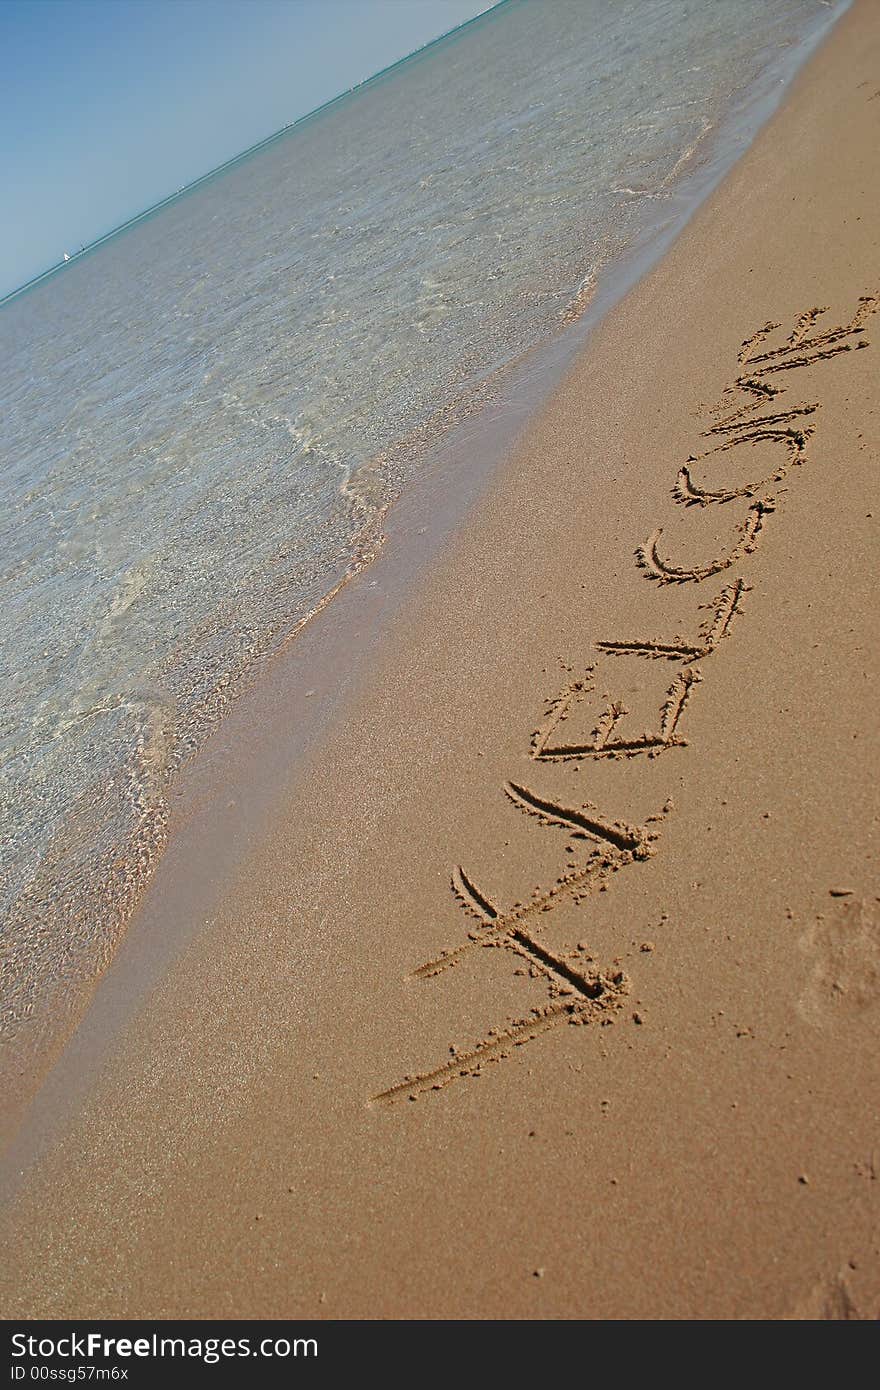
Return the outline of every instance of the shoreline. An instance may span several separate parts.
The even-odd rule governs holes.
[[[286,696],[292,666],[294,691],[308,661],[316,668],[305,685],[317,682],[327,667],[355,699],[359,664],[367,660],[388,621],[374,612],[364,588],[377,584],[387,591],[385,609],[397,609],[417,590],[446,537],[460,525],[512,453],[518,436],[549,400],[602,321],[666,253],[783,101],[794,77],[843,16],[836,10],[798,41],[770,58],[758,77],[741,92],[721,124],[683,155],[675,169],[666,198],[621,255],[597,265],[592,285],[580,289],[554,334],[493,371],[477,389],[477,403],[462,406],[449,434],[442,433],[439,444],[411,441],[411,451],[424,456],[424,467],[375,519],[362,541],[371,551],[363,563],[353,556],[348,571],[280,644],[270,643],[254,669],[243,673],[223,696],[223,712],[208,718],[209,733],[154,803],[141,847],[137,832],[125,874],[118,918],[108,922],[91,979],[81,971],[44,996],[38,1018],[4,1042],[2,1072],[7,1101],[0,1115],[0,1135],[8,1134],[90,1010],[96,988],[146,914],[145,935],[165,941],[163,922],[179,897],[191,912],[196,908],[192,869],[194,853],[200,857],[195,879],[207,884],[200,908],[203,916],[215,896],[219,857],[206,840],[221,840],[224,856],[241,854],[261,831],[223,814],[221,804],[230,758],[248,787],[248,800],[261,806],[248,814],[266,826],[277,787],[295,777],[303,740],[287,753],[283,769],[277,766],[274,746],[250,772],[238,753],[249,746],[248,723],[284,719],[276,713]],[[313,726],[305,742],[318,740],[328,721],[338,717],[340,701],[335,695],[328,708],[316,701],[304,722]],[[187,841],[187,830],[205,797],[211,798],[213,825],[205,825],[196,850]],[[149,943],[145,954],[136,952],[138,975],[154,981],[168,955],[163,947],[151,963]],[[349,613],[340,614],[335,601],[353,584],[359,590]],[[289,650],[308,630],[309,648],[289,662]],[[361,645],[345,672],[338,648]],[[169,887],[166,857],[173,846],[170,864],[185,864]],[[387,538],[397,552],[374,570]],[[161,874],[159,908],[150,905],[157,871]],[[227,709],[242,710],[232,721]]]
[[[65,1137],[30,1173],[8,1214],[7,1248],[22,1255],[8,1308],[49,1314],[404,1316],[771,1316],[871,1315],[880,1297],[880,1268],[866,1231],[879,1213],[867,1178],[873,1120],[858,1099],[876,1088],[876,1064],[866,1046],[876,999],[876,900],[865,864],[873,801],[863,706],[874,656],[844,628],[869,629],[870,433],[877,363],[846,340],[860,296],[878,290],[870,153],[877,126],[869,82],[880,26],[863,3],[846,13],[769,124],[663,258],[608,316],[393,624],[330,746],[305,762],[259,841],[241,860],[211,923],[193,920],[168,955],[161,987],[139,1003]],[[737,347],[771,317],[791,330],[815,304],[831,313],[802,324],[801,343],[840,323],[842,335],[786,377],[782,408],[822,403],[815,435],[769,492],[745,492],[713,506],[697,462],[687,485],[704,489],[687,510],[670,497],[676,470],[717,417],[696,415],[738,372]],[[582,972],[609,1004],[533,1041],[503,1036],[545,1001],[539,955],[518,976],[506,949],[426,984],[407,976],[467,938],[468,924],[446,884],[461,859],[483,930],[558,876],[567,834],[617,826],[601,883],[573,853],[600,908],[560,902],[545,951],[558,964],[582,936]],[[595,643],[661,637],[707,667],[677,747],[677,718],[651,760],[637,721],[624,758],[581,756],[595,735],[575,710]],[[624,693],[635,720],[651,720],[680,667],[640,656]],[[720,555],[748,518],[736,564],[695,579],[669,574],[670,557]],[[734,621],[717,608],[718,591],[742,575],[752,587]],[[451,1045],[463,1052],[468,1077],[430,1094]],[[370,1105],[410,1069],[416,1104]],[[498,1052],[524,1044],[480,1076],[480,1038]],[[651,581],[630,557],[662,525],[663,537],[646,549]],[[554,745],[563,695],[574,742]],[[830,508],[826,475],[845,459]],[[527,817],[504,786],[530,794]],[[602,809],[565,819],[588,799]]]

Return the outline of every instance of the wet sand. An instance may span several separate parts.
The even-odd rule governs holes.
[[[880,1311],[880,1060],[880,876],[877,869],[877,447],[880,266],[876,153],[880,123],[880,11],[858,2],[797,80],[781,110],[657,268],[614,310],[404,608],[394,612],[358,689],[337,700],[330,734],[312,742],[214,904],[170,894],[174,859],[158,873],[153,900],[166,908],[167,948],[151,974],[118,991],[112,1049],[96,1047],[63,1130],[26,1169],[5,1212],[2,1305],[6,1316],[649,1317],[876,1317]],[[204,799],[201,835],[218,845],[274,732],[296,726],[306,691],[293,686]],[[41,1101],[62,1087],[74,1046]]]

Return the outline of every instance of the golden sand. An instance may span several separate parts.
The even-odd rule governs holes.
[[[179,906],[181,951],[136,1006],[54,1142],[32,1166],[4,1218],[6,1316],[637,1317],[876,1317],[880,1311],[880,1049],[877,561],[880,238],[876,154],[880,140],[880,8],[864,0],[848,13],[793,86],[785,105],[657,268],[612,313],[382,643],[358,697],[303,766],[208,923]]]

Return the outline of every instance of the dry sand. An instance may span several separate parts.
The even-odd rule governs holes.
[[[609,318],[379,647],[358,697],[289,783],[270,830],[251,846],[211,916],[184,898],[168,916],[174,949],[92,1070],[65,1129],[27,1169],[5,1215],[2,1305],[7,1316],[650,1317],[876,1317],[880,1311],[880,930],[876,574],[880,344],[880,257],[876,152],[880,143],[880,7],[863,0],[842,20],[748,153],[665,258]]]

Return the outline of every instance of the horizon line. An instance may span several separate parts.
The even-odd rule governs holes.
[[[512,0],[493,0],[483,10],[440,34],[306,112],[213,167],[173,192],[166,195],[94,239],[66,258],[59,260],[0,297],[0,308],[38,285],[116,236],[276,141],[326,110],[377,81],[407,62],[483,19]]]

